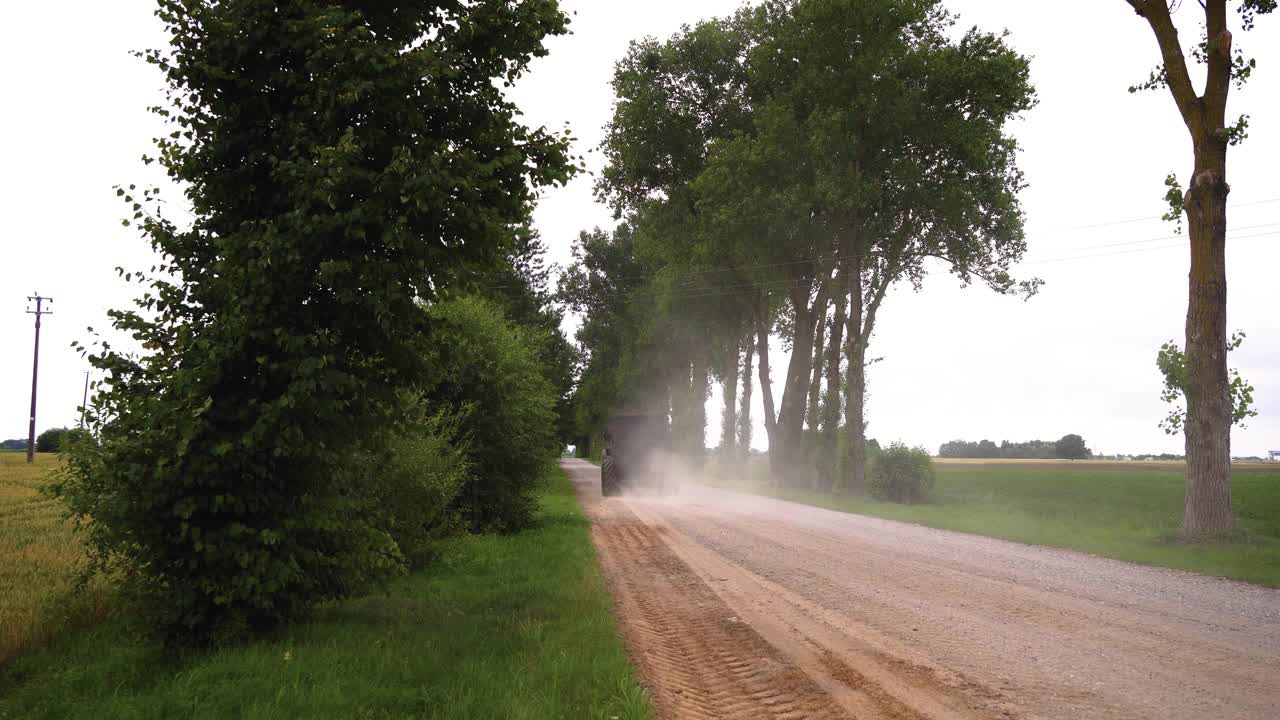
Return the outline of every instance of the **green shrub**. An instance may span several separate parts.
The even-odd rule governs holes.
[[[379,506],[383,512],[382,526],[396,543],[401,554],[412,568],[422,567],[431,558],[435,541],[460,531],[463,525],[459,513],[450,506],[469,477],[468,446],[457,441],[460,421],[458,416],[441,413],[431,416],[423,414],[391,436],[380,462],[368,463],[371,484],[378,489]]]
[[[357,446],[273,443],[274,447],[257,447],[223,429],[227,441],[193,440],[193,432],[209,437],[218,431],[206,424],[193,425],[189,412],[161,393],[124,392],[123,387],[98,407],[122,409],[91,438],[73,444],[64,470],[51,489],[66,502],[85,535],[92,569],[112,571],[145,626],[158,631],[171,647],[234,640],[303,612],[316,603],[349,595],[397,572],[402,565],[395,543],[375,522],[376,500],[363,490],[361,459],[367,451]]]
[[[924,502],[935,483],[935,469],[932,459],[924,448],[907,446],[896,441],[887,448],[879,450],[871,467],[869,482],[869,490],[872,496],[878,499],[904,503]]]
[[[464,409],[459,426],[461,437],[467,444],[472,473],[453,503],[472,531],[514,531],[530,524],[535,506],[535,493],[561,448],[557,433],[556,392],[546,377],[538,355],[541,339],[533,329],[511,324],[496,304],[479,298],[465,297],[434,304],[428,309],[432,329],[428,350],[434,383],[425,393],[432,406]]]

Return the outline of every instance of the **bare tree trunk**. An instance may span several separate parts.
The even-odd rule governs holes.
[[[760,316],[756,318],[757,353],[759,357],[758,370],[764,409],[764,421],[768,445],[768,452],[771,471],[780,467],[775,450],[777,446],[777,417],[775,413],[774,401],[770,377],[769,346],[768,348],[769,334],[768,322]]]
[[[808,390],[808,398],[806,414],[806,424],[811,432],[818,432],[820,425],[820,404],[823,373],[823,359],[825,355],[825,344],[826,316],[829,303],[824,296],[821,305],[815,304],[814,313],[814,329],[813,352],[811,367],[811,378]]]
[[[681,450],[678,439],[683,432],[683,426],[685,419],[685,415],[683,407],[683,392],[680,386],[680,378],[677,373],[668,385],[668,393],[670,412],[670,427],[672,435],[672,451],[677,453]],[[687,391],[687,380],[683,390]]]
[[[725,459],[736,457],[737,415],[737,396],[740,367],[736,343],[730,363],[725,372],[722,390],[722,397],[723,407],[721,423],[720,453]]]
[[[844,327],[846,319],[848,277],[847,262],[842,268],[837,279],[836,307],[830,330],[830,338],[827,349],[825,365],[827,389],[822,401],[820,431],[819,474],[822,481],[822,490],[831,491],[836,483],[838,468],[838,439],[842,400],[842,380],[840,372]]]
[[[1185,450],[1187,458],[1183,526],[1185,534],[1192,537],[1231,530],[1234,526],[1231,496],[1230,437],[1232,410],[1227,363],[1225,248],[1227,185],[1223,179],[1225,168],[1225,143],[1219,148],[1197,147],[1196,169],[1185,203],[1189,224],[1191,259],[1189,278],[1189,300],[1185,332],[1188,385],[1185,389],[1187,412],[1185,428]]]
[[[811,354],[814,337],[814,312],[809,300],[810,288],[791,289],[791,300],[795,316],[791,352],[777,424],[779,456],[788,481],[793,482],[804,476],[804,466],[801,447],[808,384],[810,379],[812,358]],[[820,288],[814,306],[825,305],[827,287]]]
[[[1232,410],[1227,363],[1225,247],[1227,185],[1225,168],[1229,136],[1225,126],[1226,106],[1232,79],[1232,35],[1227,26],[1226,0],[1201,0],[1204,12],[1206,77],[1203,95],[1197,95],[1186,66],[1185,56],[1166,0],[1127,0],[1130,6],[1149,23],[1157,42],[1163,63],[1163,77],[1193,142],[1194,170],[1183,203],[1189,226],[1191,262],[1185,344],[1187,368],[1185,443],[1187,457],[1183,525],[1184,534],[1192,538],[1231,530],[1234,526],[1230,476],[1230,437]]]
[[[753,381],[752,374],[755,345],[753,341],[754,332],[748,334],[745,344],[742,371],[742,396],[738,418],[737,438],[740,456],[744,461],[749,457],[753,435],[752,416],[752,397]]]
[[[690,419],[688,444],[690,459],[695,467],[700,467],[706,459],[706,402],[710,391],[709,376],[709,365],[706,350],[695,352],[692,364],[692,377],[690,389]]]
[[[861,342],[857,342],[848,362],[848,377],[845,388],[847,409],[846,422],[848,435],[846,481],[846,490],[856,493],[864,493],[866,489],[865,466],[866,458],[865,417],[865,347]]]
[[[678,455],[686,457],[690,454],[689,439],[692,434],[691,425],[693,421],[693,396],[691,383],[693,362],[686,355],[675,362],[671,372],[670,392],[672,448]]]
[[[866,488],[865,469],[865,429],[864,410],[865,388],[865,354],[866,346],[863,337],[864,302],[863,295],[862,259],[856,250],[849,264],[849,311],[846,330],[846,353],[848,360],[848,377],[845,388],[846,423],[848,436],[846,449],[845,490],[854,493],[864,493]]]

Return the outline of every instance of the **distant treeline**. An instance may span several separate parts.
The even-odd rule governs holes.
[[[1168,453],[1154,454],[1150,453],[1146,454],[1125,454],[1122,453],[1113,455],[1097,455],[1094,459],[1121,460],[1150,461],[1185,461],[1185,455]],[[1266,461],[1267,458],[1260,456],[1232,456],[1230,460],[1240,462],[1259,462]]]
[[[9,440],[0,441],[0,451],[25,451],[27,448],[27,439],[11,439]]]
[[[1036,440],[1021,442],[1002,441],[999,445],[987,439],[975,442],[962,440],[955,440],[941,445],[938,457],[947,458],[1033,459],[1087,459],[1092,457],[1092,453],[1080,435],[1068,434],[1056,441]]]

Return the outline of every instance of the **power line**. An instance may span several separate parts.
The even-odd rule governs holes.
[[[779,291],[812,287],[814,280],[803,280],[783,279],[771,281],[699,288],[691,288],[685,291],[672,291],[672,288],[634,288],[629,292],[642,293],[674,299],[703,299],[736,295],[738,290],[751,289],[770,291]],[[1038,265],[1097,258],[1174,249],[1185,247],[1184,242],[1158,247],[1134,248],[1112,252],[1094,253],[1022,262],[1018,265]],[[1231,241],[1240,241],[1280,235],[1276,232],[1258,233],[1227,237]]]
[[[1118,220],[1084,225],[1072,226],[1065,228],[1069,230],[1076,230],[1091,229],[1143,222],[1147,222],[1154,220],[1163,219],[1163,216],[1147,216],[1145,217]],[[1233,205],[1229,205],[1228,209],[1257,206],[1258,205],[1280,202],[1280,197],[1273,198],[1243,203],[1238,203]]]
[[[669,292],[662,288],[634,288],[632,292],[646,293],[672,300],[684,300],[707,299],[737,295],[740,289],[754,289],[773,292],[795,289],[811,288],[814,281],[797,281],[789,280],[782,280],[695,289],[684,292]],[[1084,255],[1052,258],[1044,260],[1019,263],[1023,265],[1054,264],[1055,263],[1175,249],[1184,247],[1183,242],[1160,247],[1135,248],[1104,253],[1093,253]],[[1231,242],[1271,237],[1280,237],[1280,232],[1265,232],[1228,237]]]
[[[1073,251],[1141,244],[1177,239],[1185,239],[1187,236],[1183,233],[1164,236],[1140,240],[1129,241],[1110,243],[1104,243],[1069,249]],[[1280,222],[1272,222],[1259,224],[1234,227],[1230,228],[1233,232],[1237,231],[1280,226]]]
[[[794,260],[733,266],[722,266],[688,271],[684,277],[697,277],[717,273],[725,273],[800,265],[818,262],[823,259],[834,261],[838,261],[855,257],[848,255],[832,255],[824,258],[810,257]],[[1065,249],[1070,252],[1085,250],[1119,247],[1185,238],[1187,235],[1171,235],[1137,240],[1102,243]],[[652,279],[657,276],[657,271],[640,274],[610,278],[610,282],[621,282]],[[1231,228],[1234,231],[1276,227],[1280,226],[1280,222],[1271,222]],[[486,289],[504,289],[510,287],[505,284],[495,286],[486,286]],[[1020,264],[1029,264],[1049,261],[1025,261]],[[1254,204],[1273,201],[1260,201]]]
[[[1048,264],[1053,263],[1129,254],[1133,253],[1177,249],[1185,247],[1185,242],[1157,247],[1135,248],[1106,253],[1099,253],[1034,261],[1028,261],[1020,264],[1027,265]],[[1280,236],[1278,232],[1265,232],[1253,234],[1226,237],[1226,239],[1233,242],[1237,241],[1275,236]]]

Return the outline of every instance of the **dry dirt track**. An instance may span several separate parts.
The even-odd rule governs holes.
[[[1280,591],[860,516],[692,485],[674,499],[600,498],[597,468],[582,461],[564,461],[593,522],[593,534],[630,650],[662,718],[1280,718]]]

